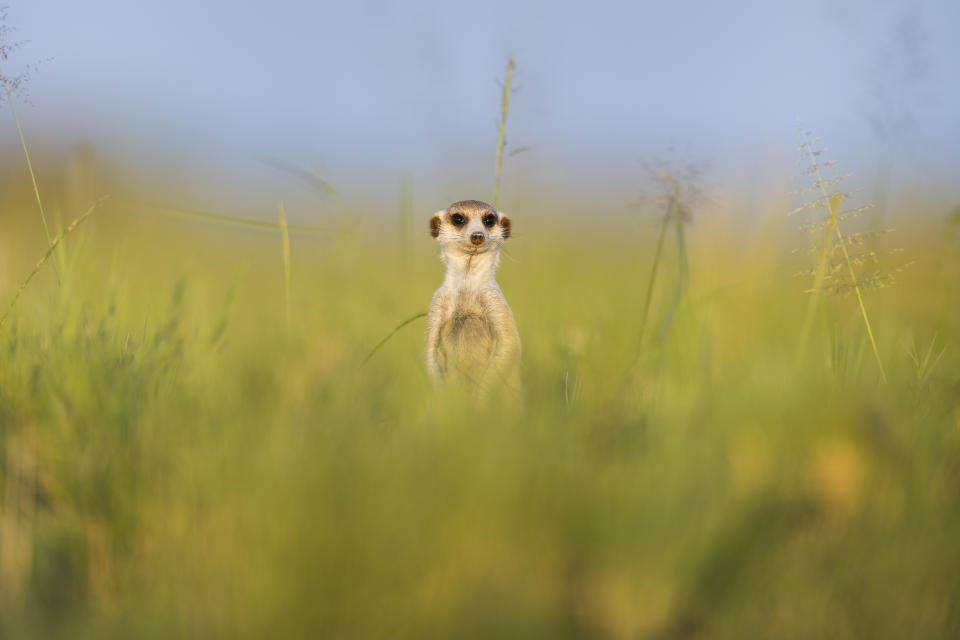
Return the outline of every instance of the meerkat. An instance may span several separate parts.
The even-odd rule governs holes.
[[[462,381],[478,396],[484,396],[494,385],[504,384],[514,392],[519,392],[519,362],[521,343],[512,312],[494,276],[499,260],[501,245],[511,234],[511,222],[508,217],[484,202],[468,200],[454,203],[431,217],[429,227],[431,236],[439,242],[446,269],[445,279],[431,300],[426,320],[426,366],[431,379],[436,385],[454,376]]]

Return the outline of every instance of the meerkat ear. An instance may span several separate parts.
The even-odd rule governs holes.
[[[501,213],[500,224],[503,228],[503,238],[507,239],[511,237],[511,233],[512,225],[511,221],[509,217]]]
[[[441,216],[445,211],[437,211],[431,218],[429,222],[430,235],[434,238],[438,238],[441,224]]]

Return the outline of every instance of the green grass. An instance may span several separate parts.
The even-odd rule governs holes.
[[[35,172],[31,160],[21,124],[16,109],[10,85],[0,69],[0,83],[3,87],[3,93],[10,110],[30,177],[37,206],[40,213],[41,220],[48,243],[53,247],[53,242],[47,222]],[[5,22],[5,6],[0,9],[0,23]],[[1,60],[6,61],[6,49],[3,48],[4,42],[0,41],[0,47],[5,55],[0,56]]]
[[[503,153],[506,141],[505,132],[512,79],[515,66],[514,60],[511,56],[507,63],[502,91],[500,118],[498,129],[498,136],[496,150],[494,187],[492,203],[494,208],[498,207],[502,169]]]
[[[155,218],[131,205],[112,201],[71,236],[69,284],[60,289],[48,270],[32,280],[0,334],[0,637],[667,638],[833,637],[850,638],[956,637],[960,624],[960,356],[955,294],[960,284],[957,244],[917,231],[901,243],[944,259],[916,265],[897,287],[867,294],[889,384],[881,385],[854,299],[824,298],[835,326],[814,326],[802,368],[794,356],[807,301],[789,260],[768,250],[783,239],[757,236],[748,247],[722,240],[738,234],[698,223],[688,230],[689,284],[666,337],[636,350],[655,238],[562,222],[552,211],[512,212],[518,229],[550,229],[511,238],[498,280],[513,308],[523,341],[525,403],[475,407],[468,399],[432,394],[422,363],[420,320],[398,332],[361,368],[366,355],[399,321],[424,310],[443,273],[428,237],[417,238],[406,270],[397,272],[398,248],[360,233],[298,234],[291,224],[288,250],[278,231],[182,217]],[[0,293],[8,301],[46,244],[26,231],[0,240],[8,256]],[[651,317],[658,317],[672,301],[667,293],[653,296]],[[676,277],[665,260],[664,283]]]

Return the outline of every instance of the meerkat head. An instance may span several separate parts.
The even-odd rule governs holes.
[[[476,254],[499,249],[501,245],[511,234],[511,222],[508,217],[484,202],[473,200],[467,200],[454,203],[444,210],[434,214],[430,221],[430,235],[439,241],[447,251],[454,250],[466,254]]]

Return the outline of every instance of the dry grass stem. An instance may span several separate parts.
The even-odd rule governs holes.
[[[495,170],[495,183],[492,204],[495,209],[498,205],[502,168],[502,161],[505,142],[505,129],[508,112],[508,106],[513,72],[515,67],[514,60],[511,56],[507,64],[503,89],[501,105],[501,115],[499,123]]]
[[[799,147],[801,159],[809,160],[810,165],[800,175],[812,177],[813,183],[798,192],[817,192],[818,197],[804,204],[790,213],[791,215],[804,211],[822,208],[826,210],[825,218],[805,227],[812,232],[821,231],[821,239],[816,248],[817,255],[813,272],[813,284],[798,344],[797,362],[801,364],[806,352],[822,291],[828,281],[837,292],[852,290],[855,294],[874,357],[877,363],[882,381],[887,382],[886,374],[863,298],[862,291],[865,285],[875,283],[879,286],[885,286],[879,273],[864,277],[857,274],[856,268],[869,260],[876,261],[876,252],[867,252],[852,256],[847,247],[862,244],[868,234],[852,234],[846,237],[840,227],[842,222],[872,208],[868,206],[842,211],[843,204],[852,194],[834,189],[850,175],[828,178],[823,175],[824,168],[834,165],[836,161],[823,161],[819,159],[828,149],[816,147],[819,140],[812,137],[811,131],[805,131],[798,136],[803,140]],[[843,262],[835,263],[831,260],[839,252]],[[842,272],[846,272],[847,281],[841,277]]]
[[[87,211],[76,219],[53,239],[46,251],[36,264],[33,269],[20,286],[14,296],[4,315],[0,319],[0,328],[4,325],[20,297],[33,278],[54,252],[63,239],[79,227],[102,203],[109,196],[105,196],[96,203],[91,206]]]
[[[11,91],[7,80],[0,69],[0,82],[2,82],[5,95],[12,115],[26,163],[31,179],[34,193],[40,214],[48,245],[52,244],[52,240],[47,222],[43,205],[38,186],[38,184],[21,125],[14,103]],[[54,267],[57,276],[58,284],[60,283],[60,274],[58,269]]]
[[[282,258],[284,273],[285,314],[288,329],[291,321],[291,280],[290,257],[290,246],[288,230],[283,202],[279,200],[278,205],[278,223],[280,228],[282,244]]]

